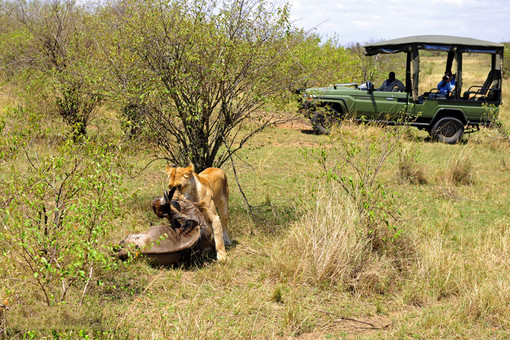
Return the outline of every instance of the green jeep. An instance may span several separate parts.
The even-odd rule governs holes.
[[[407,53],[406,68],[405,92],[389,92],[375,90],[373,84],[368,82],[359,87],[356,83],[346,84],[337,84],[329,87],[301,90],[301,108],[311,120],[315,132],[321,134],[329,133],[330,126],[348,113],[352,118],[367,121],[376,121],[387,124],[407,124],[428,131],[433,139],[452,144],[457,143],[462,137],[466,127],[471,132],[479,129],[480,125],[489,125],[492,117],[496,117],[499,111],[498,107],[501,103],[501,68],[503,57],[504,45],[480,40],[459,37],[430,35],[407,37],[370,44],[364,47],[366,56],[381,54]],[[456,60],[455,86],[449,94],[443,96],[435,90],[419,94],[420,50],[447,52],[446,71],[452,74],[453,61]],[[462,66],[463,54],[483,53],[492,55],[491,69],[484,84],[470,87],[462,93]]]

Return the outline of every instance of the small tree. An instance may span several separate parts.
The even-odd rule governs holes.
[[[12,72],[13,78],[19,80],[22,94],[26,104],[32,110],[41,110],[42,105],[51,114],[59,114],[70,127],[74,136],[82,136],[86,134],[87,125],[91,116],[98,106],[102,97],[98,91],[97,85],[99,77],[97,70],[96,43],[91,26],[91,14],[76,4],[75,0],[53,0],[46,2],[36,0],[28,2],[20,0],[17,4],[17,10],[16,15],[19,25],[17,29],[11,33],[13,35],[9,47],[17,53],[9,55],[10,67],[17,72]]]
[[[314,163],[320,167],[322,175],[340,190],[346,193],[349,198],[357,209],[361,225],[375,248],[380,246],[381,241],[399,236],[400,231],[394,223],[398,221],[399,215],[398,209],[394,204],[393,196],[382,179],[383,168],[392,154],[401,153],[402,147],[402,137],[407,127],[388,128],[383,131],[374,133],[356,131],[355,133],[348,127],[342,126],[338,135],[331,136],[326,144],[310,150],[306,153]]]
[[[34,149],[26,148],[26,157],[31,167],[26,172],[13,166],[0,185],[3,194],[0,200],[0,251],[3,256],[9,258],[11,265],[8,277],[18,281],[21,274],[29,282],[38,287],[48,306],[65,300],[72,291],[77,292],[79,299],[84,297],[91,282],[98,278],[98,274],[116,266],[109,247],[104,241],[104,236],[120,208],[119,204],[122,200],[122,196],[118,189],[121,177],[117,174],[116,154],[113,146],[101,141],[93,142],[84,140],[78,145],[69,139],[65,144],[51,148],[47,154],[38,154]]]
[[[249,0],[228,0],[217,6],[215,1],[203,0],[190,2],[149,0],[145,1],[126,0],[115,7],[116,19],[110,56],[112,73],[116,75],[119,87],[125,95],[126,104],[135,104],[143,107],[154,143],[162,150],[167,158],[178,164],[186,164],[191,160],[198,170],[214,165],[220,166],[255,133],[271,123],[271,119],[265,119],[249,126],[254,111],[266,103],[289,92],[303,71],[292,67],[294,63],[291,52],[296,44],[288,20],[288,7],[270,7],[264,2]]]

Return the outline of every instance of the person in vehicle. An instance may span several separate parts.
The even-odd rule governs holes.
[[[449,81],[453,88],[454,87],[455,87],[456,82],[455,81],[455,75],[453,75],[451,71],[446,71],[445,74],[446,75],[449,77]]]
[[[446,97],[448,97],[452,91],[455,86],[455,79],[454,77],[450,71],[446,71],[445,74],[442,79],[437,85],[438,93],[443,95]]]
[[[405,91],[405,87],[403,83],[399,80],[395,78],[395,74],[393,71],[389,73],[388,78],[388,79],[384,81],[380,87],[379,86],[378,91],[380,91],[393,92],[397,87],[398,91]]]

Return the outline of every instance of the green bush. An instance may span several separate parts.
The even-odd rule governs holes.
[[[2,195],[0,203],[0,227],[3,231],[0,235],[0,251],[11,263],[6,281],[23,279],[36,286],[44,297],[45,302],[49,305],[64,301],[71,291],[76,292],[75,298],[82,300],[91,282],[95,282],[99,272],[112,269],[117,265],[110,256],[111,248],[104,240],[105,233],[110,227],[112,218],[119,213],[119,204],[123,200],[119,188],[120,178],[117,171],[115,147],[103,141],[86,140],[79,144],[69,140],[60,145],[54,146],[49,145],[49,150],[40,151],[33,148],[25,148],[26,162],[30,165],[28,169],[11,165],[9,172],[1,185]]]
[[[389,157],[402,149],[402,140],[405,129],[404,127],[372,131],[367,129],[363,126],[351,128],[345,123],[322,147],[309,150],[308,155],[314,163],[319,164],[323,176],[340,190],[345,192],[349,198],[357,208],[363,225],[367,228],[367,235],[371,237],[375,243],[388,238],[398,237],[398,228],[393,224],[398,218],[398,210],[393,204],[393,195],[387,188],[381,178],[381,173]],[[387,227],[390,233],[382,232],[381,225]]]

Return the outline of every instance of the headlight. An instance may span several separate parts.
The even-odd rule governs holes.
[[[303,92],[303,99],[306,101],[310,101],[314,99],[312,98],[316,97],[307,92]]]

